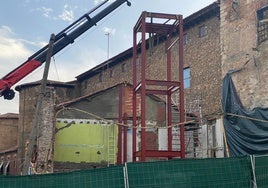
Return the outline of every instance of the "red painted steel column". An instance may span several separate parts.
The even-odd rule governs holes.
[[[166,46],[167,50],[167,81],[171,81],[171,46],[170,48],[171,42],[170,42],[171,40],[170,35],[168,35],[167,38]],[[171,126],[172,122],[171,104],[171,92],[169,91],[167,95],[167,126]],[[172,149],[172,127],[168,128],[168,150],[171,151]]]
[[[124,163],[127,162],[127,132],[128,128],[127,127],[127,113],[124,113],[123,118],[123,123],[125,126],[123,128],[123,136],[124,134],[123,141],[123,148],[124,152],[123,157],[123,161]]]
[[[117,164],[122,164],[122,125],[121,127],[122,121],[122,113],[123,109],[122,111],[123,103],[123,93],[122,95],[123,89],[121,84],[119,87],[119,95],[118,112],[118,124],[119,122],[118,127],[118,151],[117,160]]]
[[[133,89],[132,93],[133,97],[132,104],[132,127],[133,125],[132,132],[132,161],[135,162],[136,160],[135,154],[136,152],[136,134],[137,128],[136,130],[137,122],[137,95],[135,89],[137,85],[137,72],[136,68],[137,52],[137,32],[134,27],[133,32],[133,60],[132,64],[133,68]]]
[[[142,32],[141,55],[141,96],[141,161],[145,161],[146,157],[146,132],[145,127],[146,119],[145,115],[146,113],[146,103],[145,96],[146,98],[145,87],[146,66],[146,26],[146,21],[145,23],[146,16],[146,12],[143,12],[142,19]]]
[[[183,18],[180,14],[179,21],[180,25],[179,34],[179,80],[181,84],[179,96],[180,100],[180,122],[185,122],[185,117],[184,98],[184,86],[183,73],[184,69],[183,54]],[[180,135],[181,153],[181,158],[185,158],[185,142],[184,133],[185,129],[184,128],[184,124],[181,124],[180,129]]]

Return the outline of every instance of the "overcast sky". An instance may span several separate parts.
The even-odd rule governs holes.
[[[133,28],[142,11],[176,14],[181,14],[186,17],[216,1],[217,0],[195,0],[191,1],[187,0],[129,0],[133,4],[129,8],[126,3],[122,5],[81,36],[72,44],[65,48],[53,57],[50,68],[49,79],[63,82],[75,80],[75,77],[101,63],[107,59],[107,56],[112,57],[129,48],[132,47]],[[56,34],[65,28],[74,21],[99,4],[102,0],[6,0],[1,3],[0,10],[0,78],[3,77],[28,59],[27,58],[47,44],[52,33]],[[18,113],[19,109],[18,93],[16,91],[16,97],[10,101],[0,97],[0,114],[9,113]],[[43,65],[21,81],[17,85],[42,79],[43,69]],[[93,16],[106,7],[104,6],[92,13]],[[109,54],[108,51],[108,39],[107,32],[109,32]]]

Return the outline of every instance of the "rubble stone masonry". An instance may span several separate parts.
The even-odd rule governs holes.
[[[220,37],[220,27],[219,12],[209,17],[195,23],[196,24],[183,31],[187,34],[187,43],[184,47],[184,67],[190,67],[191,71],[191,87],[185,90],[185,98],[189,101],[199,100],[203,110],[203,113],[207,115],[213,114],[220,111],[221,87]],[[106,66],[97,74],[95,76],[89,77],[81,81],[81,93],[84,95],[97,92],[119,83],[125,82],[132,83],[132,73],[133,69],[132,64],[132,59],[128,58],[118,63],[113,67]],[[166,42],[162,41],[146,50],[146,79],[166,80]],[[172,80],[177,81],[179,80],[179,53],[178,42],[171,48],[172,76]],[[137,80],[139,83],[140,73],[140,55],[139,53],[136,61],[137,69]],[[207,34],[203,37],[199,37],[199,30],[201,26],[205,26]],[[110,70],[113,69],[114,73],[113,77],[110,76]],[[175,36],[171,39],[174,41],[179,37]],[[125,64],[125,71],[122,71],[123,64]],[[176,100],[176,95],[174,95],[172,99]],[[100,82],[100,73],[103,79]]]
[[[39,122],[40,122],[38,131],[37,140],[37,148],[36,148],[38,155],[32,156],[33,158],[32,163],[34,167],[32,171],[39,173],[52,172],[53,168],[52,157],[53,146],[55,113],[54,108],[55,103],[64,100],[62,99],[68,100],[68,96],[65,95],[68,93],[68,89],[60,87],[56,88],[52,86],[46,88],[46,92],[43,98],[42,105],[42,109],[39,115],[40,117]],[[20,91],[20,104],[19,108],[20,113],[19,116],[18,139],[18,158],[22,160],[17,162],[19,163],[18,174],[19,174],[22,167],[21,163],[24,160],[31,133],[36,112],[36,106],[39,93],[39,85],[30,86],[30,83],[29,86],[24,87]]]
[[[0,115],[0,151],[3,150],[4,150],[17,146],[17,142],[18,122],[18,114],[14,114],[8,113],[10,114],[6,114]]]
[[[259,23],[257,14],[257,10],[267,5],[267,0],[221,0],[221,45],[222,67],[222,78],[230,70],[241,69],[241,71],[234,73],[232,77],[238,93],[244,106],[249,109],[253,109],[255,107],[267,107],[268,105],[267,85],[268,77],[268,65],[267,50],[268,52],[267,40],[259,44],[257,39],[258,35],[258,27]]]

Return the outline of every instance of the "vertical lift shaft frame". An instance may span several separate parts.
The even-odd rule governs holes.
[[[133,154],[133,161],[136,161],[138,157],[140,161],[145,161],[147,157],[165,157],[169,159],[176,157],[185,158],[184,123],[183,125],[184,120],[185,122],[184,111],[183,70],[183,20],[182,15],[178,15],[157,13],[153,13],[144,11],[140,17],[133,30],[133,105],[133,148],[132,146]],[[146,150],[146,143],[146,94],[164,95],[167,99],[166,104],[167,110],[166,115],[167,113],[168,139],[168,146],[167,150]],[[146,78],[146,53],[147,45],[146,35],[147,33],[162,36],[166,36],[166,51],[167,55],[166,70],[166,80],[151,80]],[[172,106],[171,97],[172,93],[179,90],[179,98],[180,124],[180,151],[172,151],[172,128],[170,127],[172,124]],[[176,45],[171,44],[171,36],[178,32],[179,38],[178,42],[179,66],[179,81],[172,81],[171,70],[171,48]],[[136,61],[138,50],[141,54],[141,73],[138,75]],[[137,151],[137,128],[141,129],[141,145],[139,151]],[[137,111],[140,109],[140,127],[136,127],[138,116]],[[141,43],[137,44],[137,34],[141,32]],[[137,97],[139,93],[141,99],[140,108],[137,103]],[[154,22],[154,20],[160,20],[163,19],[168,20],[164,23]],[[155,89],[148,89],[152,87]]]

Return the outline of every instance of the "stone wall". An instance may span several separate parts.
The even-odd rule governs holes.
[[[33,170],[39,173],[44,171],[48,172],[52,172],[52,159],[54,128],[54,115],[55,117],[54,105],[65,100],[70,100],[72,93],[68,88],[50,86],[46,88],[46,92],[43,98],[42,105],[42,109],[39,115],[39,126],[37,138],[37,148],[38,155],[32,157],[35,158],[32,160],[34,168]],[[22,166],[21,164],[24,160],[31,133],[36,112],[36,108],[40,85],[35,85],[27,84],[20,89],[19,121],[18,134],[18,158],[22,160],[19,162],[19,166],[18,171],[20,172]]]
[[[263,42],[259,44],[257,40],[258,33],[257,32],[258,21],[257,16],[257,10],[267,5],[267,0],[221,0],[221,44],[222,66],[222,78],[229,70],[240,69],[242,70],[233,74],[232,77],[238,93],[244,106],[249,109],[253,109],[255,107],[268,107],[267,84],[268,73],[267,69],[268,67],[267,54],[267,41]]]
[[[188,36],[188,41],[184,48],[184,66],[191,69],[191,87],[185,90],[185,97],[189,102],[199,100],[204,115],[210,115],[216,113],[220,110],[220,102],[221,96],[220,92],[221,84],[220,43],[220,23],[217,12],[210,17],[202,17],[193,25],[184,31]],[[109,88],[123,82],[132,83],[132,58],[129,54],[127,57],[118,59],[116,64],[114,65],[108,63],[99,68],[94,76],[90,76],[86,79],[77,81],[74,88],[63,88],[56,86],[51,86],[46,95],[44,102],[47,106],[43,111],[41,118],[44,125],[43,128],[49,127],[49,130],[53,125],[53,105],[79,97],[92,94]],[[20,108],[18,150],[18,157],[23,160],[25,153],[25,149],[32,127],[38,93],[38,86],[30,84],[20,90]],[[166,41],[162,41],[147,50],[146,78],[161,80],[166,79]],[[179,73],[178,69],[179,65],[178,42],[171,48],[172,72],[172,80],[178,80]],[[51,141],[51,131],[43,130],[42,135],[44,139],[38,147],[40,151],[45,150],[50,150],[49,145],[45,140]],[[207,35],[201,38],[199,36],[199,27],[205,25],[207,30]],[[48,153],[39,155],[41,161],[48,156]],[[136,61],[137,65],[140,65],[139,55]],[[130,108],[125,106],[127,112],[131,112]],[[174,36],[172,41],[176,40],[178,36]],[[158,109],[155,113],[159,113],[162,109]],[[176,101],[176,94],[172,98]],[[41,164],[42,170],[45,165]],[[138,75],[141,68],[138,68]],[[129,104],[129,98],[126,99]],[[199,104],[196,108],[199,109]]]
[[[188,36],[188,40],[187,45],[184,46],[184,67],[190,67],[191,71],[191,87],[185,90],[185,96],[189,101],[193,101],[197,99],[201,100],[200,104],[203,108],[203,113],[207,115],[220,111],[221,87],[221,73],[220,50],[220,23],[218,15],[214,14],[211,18],[207,18],[190,28],[184,31]],[[132,59],[128,58],[112,67],[107,66],[102,68],[99,73],[92,77],[89,77],[81,82],[81,91],[82,95],[98,92],[106,88],[122,82],[127,82],[132,83]],[[146,50],[146,79],[166,80],[166,43],[163,41]],[[171,48],[172,72],[172,80],[178,81],[179,77],[179,72],[178,68],[179,64],[179,54],[178,42]],[[199,27],[203,25],[207,26],[207,35],[201,39],[199,36]],[[137,63],[137,74],[140,75],[140,54],[138,54]],[[110,72],[111,68],[114,72],[114,76],[110,77]],[[124,72],[121,70],[124,63],[126,67]],[[174,41],[179,37],[175,36],[171,39]],[[102,76],[102,81],[100,81],[100,73]],[[175,94],[172,99],[176,100]],[[139,76],[136,78],[139,82]]]
[[[8,149],[12,147],[17,146],[17,139],[18,133],[17,135],[18,129],[18,114],[2,114],[4,115],[0,115],[0,151]]]
[[[0,175],[17,175],[17,159],[17,148],[18,128],[18,114],[8,113],[9,114],[4,114],[0,115],[0,164],[3,163],[3,164],[0,170]]]
[[[81,84],[81,95],[89,95],[108,88],[118,84],[121,83],[126,82],[131,83],[132,81],[132,59],[130,58],[123,61],[115,66],[112,67],[108,64],[105,68],[98,70],[101,71],[97,74],[93,76],[88,79],[82,81]],[[124,63],[125,69],[125,71],[122,71],[122,67]],[[113,71],[113,76],[111,76],[111,71]],[[100,77],[101,74],[101,79]]]
[[[202,112],[204,116],[213,114],[219,112],[221,108],[220,104],[221,96],[221,76],[220,41],[220,21],[218,15],[215,16],[204,22],[202,22],[186,31],[188,40],[186,45],[184,45],[184,67],[189,67],[191,76],[190,83],[190,88],[185,89],[185,99],[186,111],[198,111],[198,106],[202,107]],[[201,26],[205,26],[207,30],[207,35],[203,37],[199,37],[199,29]]]

